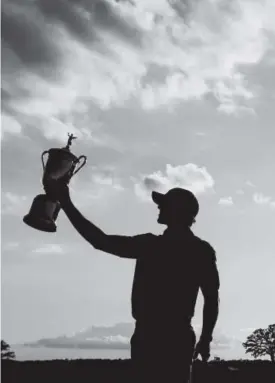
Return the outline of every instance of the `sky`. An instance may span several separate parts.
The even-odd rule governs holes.
[[[275,27],[275,4],[273,0],[203,0],[190,1],[144,0],[56,1],[38,0],[3,0],[2,5],[2,132],[1,139],[2,161],[2,244],[2,337],[11,343],[36,340],[43,337],[57,337],[96,325],[102,326],[131,321],[130,295],[135,262],[115,257],[95,250],[75,231],[63,212],[59,214],[56,233],[45,233],[33,229],[23,223],[23,216],[28,213],[34,197],[43,192],[41,153],[51,148],[65,146],[68,131],[77,136],[71,148],[74,155],[87,155],[87,165],[71,180],[70,189],[73,202],[83,215],[109,234],[132,235],[149,232],[160,234],[166,228],[157,224],[158,208],[149,200],[152,189],[164,192],[175,186],[188,188],[196,194],[200,203],[200,213],[193,229],[195,234],[210,242],[216,251],[221,281],[220,298],[221,302],[217,330],[231,338],[244,339],[254,329],[274,323],[275,311],[270,298],[275,295],[274,259],[275,190],[274,175]],[[202,324],[202,299],[200,295],[193,324]]]

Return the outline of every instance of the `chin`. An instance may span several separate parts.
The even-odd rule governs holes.
[[[162,217],[158,217],[157,222],[160,224],[165,224],[164,219],[163,221]]]

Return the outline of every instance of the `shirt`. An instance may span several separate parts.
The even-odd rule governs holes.
[[[220,285],[219,276],[216,261],[215,251],[209,243],[194,235],[190,229],[182,230],[167,229],[162,235],[156,235],[149,233],[133,236],[107,236],[108,240],[99,249],[124,258],[137,259],[134,276],[132,292],[132,315],[135,320],[154,323],[158,320],[165,323],[169,322],[190,323],[193,316],[198,293],[200,287],[205,299],[216,295]]]

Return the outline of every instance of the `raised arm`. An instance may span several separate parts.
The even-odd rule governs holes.
[[[74,227],[84,239],[90,243],[94,248],[105,252],[111,254],[121,257],[137,259],[138,258],[149,253],[154,241],[155,236],[151,233],[134,236],[130,236],[108,235],[91,222],[84,217],[73,204],[70,198],[68,198],[61,202],[61,206],[70,221]]]

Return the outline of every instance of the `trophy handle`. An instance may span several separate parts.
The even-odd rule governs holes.
[[[43,167],[44,172],[45,171],[45,167],[44,158],[43,158],[45,154],[49,153],[48,149],[47,151],[44,151],[41,156],[42,163]]]
[[[83,161],[81,165],[73,172],[72,176],[74,175],[86,164],[87,158],[85,155],[81,155],[77,160],[77,164],[79,164],[80,160],[83,159]]]

